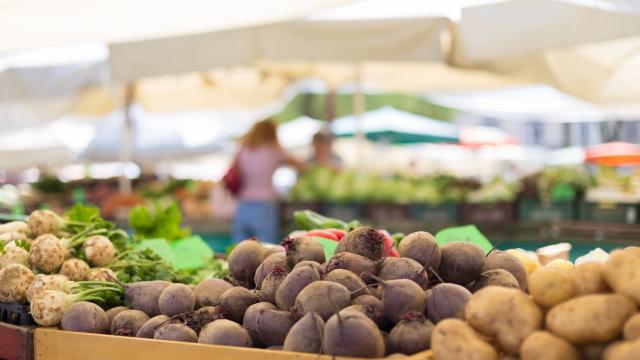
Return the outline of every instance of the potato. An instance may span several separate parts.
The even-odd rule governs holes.
[[[637,360],[640,353],[640,340],[635,341],[615,342],[608,346],[605,350],[603,355],[603,359],[608,360]]]
[[[505,251],[516,257],[523,265],[527,274],[533,273],[536,269],[540,267],[540,263],[535,259],[528,255],[524,250],[518,249],[510,249]]]
[[[624,340],[631,341],[640,339],[640,313],[637,313],[627,320],[624,326],[623,331]]]
[[[550,309],[546,316],[546,326],[549,331],[576,345],[585,345],[613,340],[621,334],[625,321],[636,312],[636,306],[630,299],[618,294],[595,294],[582,296],[562,303]]]
[[[611,253],[605,265],[603,276],[611,288],[617,293],[628,296],[640,305],[640,248],[634,247],[630,247],[623,250],[617,250]]]
[[[545,331],[535,331],[528,336],[523,343],[520,349],[520,354],[521,360],[576,360],[580,359],[580,355],[576,349],[568,342]]]
[[[546,267],[555,268],[565,269],[567,270],[573,267],[573,263],[568,260],[562,259],[555,259],[545,265]]]
[[[457,319],[445,319],[438,323],[434,328],[431,337],[431,347],[433,354],[435,360],[448,360],[452,359],[471,360],[498,360],[498,353],[491,345],[480,338],[471,327],[461,320]]]
[[[527,294],[518,289],[495,286],[488,286],[473,294],[465,309],[465,318],[472,327],[481,333],[495,338],[502,349],[509,354],[516,354],[525,338],[531,333],[541,327],[543,318],[542,312],[530,298]]]
[[[501,286],[509,288],[515,288],[520,289],[520,286],[517,280],[509,271],[502,269],[494,269],[483,272],[473,283],[470,288],[470,292],[476,292],[481,289],[488,286]]]
[[[528,283],[529,287],[529,292],[532,296],[535,302],[544,307],[548,308],[560,303],[571,298],[574,293],[574,285],[568,270],[559,268],[541,267],[530,275]]]
[[[595,262],[585,262],[574,267],[568,270],[570,276],[573,282],[574,296],[579,296],[583,295],[609,292],[609,287],[603,277],[604,264]]]
[[[607,347],[607,343],[598,343],[596,344],[592,344],[581,346],[579,349],[583,360],[601,360],[603,357],[603,353],[606,347]]]

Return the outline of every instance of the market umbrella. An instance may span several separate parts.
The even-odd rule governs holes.
[[[449,123],[414,114],[401,111],[389,106],[386,106],[379,109],[362,114],[362,130],[366,138],[375,141],[381,140],[396,144],[424,143],[435,142],[457,142],[459,138],[458,133],[458,127]],[[334,134],[339,137],[346,137],[355,136],[358,130],[357,118],[354,116],[347,116],[335,119],[331,127]]]
[[[640,145],[638,144],[619,142],[611,142],[593,146],[586,149],[585,161],[590,163],[611,166],[640,165]]]

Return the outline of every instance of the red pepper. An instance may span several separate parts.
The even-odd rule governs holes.
[[[399,253],[395,247],[393,247],[389,252],[389,257],[400,257]]]
[[[395,245],[393,240],[390,234],[387,230],[381,229],[377,231],[383,235],[385,252],[388,256],[393,257],[399,257],[399,252],[395,249],[394,245]]]
[[[333,233],[329,231],[320,229],[315,229],[307,232],[307,236],[311,236],[320,237],[328,239],[335,241],[339,241],[338,237]]]
[[[339,242],[342,238],[346,235],[346,232],[344,230],[333,228],[327,228],[323,230],[326,231],[333,233],[337,238]]]

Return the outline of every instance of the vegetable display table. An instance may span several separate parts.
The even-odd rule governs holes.
[[[261,349],[222,346],[124,337],[71,332],[50,328],[37,328],[35,332],[35,360],[61,359],[70,360],[115,360],[133,358],[141,360],[209,359],[224,360],[259,359],[270,360],[330,360],[335,359],[352,360],[356,358],[333,357],[326,355],[287,352]],[[428,360],[432,359],[430,350],[405,358],[411,360]]]
[[[33,331],[34,327],[28,326],[17,326],[2,322],[0,322],[0,359],[15,360],[29,360],[33,359]]]

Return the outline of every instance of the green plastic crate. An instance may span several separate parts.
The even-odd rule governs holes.
[[[604,204],[598,203],[582,202],[580,205],[579,219],[597,222],[618,223],[633,224],[640,223],[639,208],[639,204]]]
[[[520,221],[537,222],[547,222],[559,220],[564,220],[575,219],[576,215],[575,207],[573,202],[562,202],[544,203],[537,199],[525,198],[518,201],[518,217]]]
[[[413,204],[411,207],[411,216],[413,220],[422,221],[429,223],[456,223],[460,222],[460,205],[453,203],[444,203],[436,205],[420,204]]]

